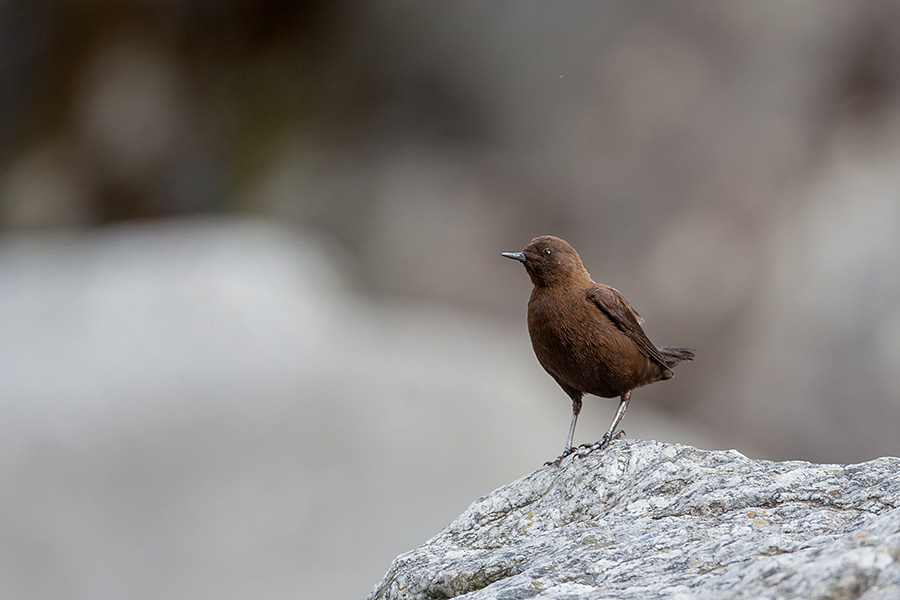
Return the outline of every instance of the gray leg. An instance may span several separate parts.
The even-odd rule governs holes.
[[[545,466],[553,465],[558,467],[563,459],[574,452],[573,441],[575,428],[578,416],[582,407],[582,400],[580,396],[572,398],[573,402],[572,411],[573,411],[572,418],[568,435],[566,445],[562,454],[553,461],[549,461],[545,463]]]
[[[625,416],[631,396],[631,391],[628,391],[621,396],[620,403],[619,405],[612,423],[609,429],[604,437],[609,437],[611,440],[614,435],[618,435],[615,432],[619,424]],[[624,435],[624,430],[621,434]]]
[[[612,440],[621,438],[625,434],[624,430],[615,431],[626,414],[632,391],[628,391],[621,396],[620,403],[618,407],[614,418],[608,430],[599,441],[591,445],[586,445],[589,451],[596,450],[602,450],[606,448]]]
[[[582,406],[582,401],[579,397],[578,399],[573,399],[573,413],[569,431],[565,448],[565,451],[571,451],[573,444],[574,433],[578,416]]]

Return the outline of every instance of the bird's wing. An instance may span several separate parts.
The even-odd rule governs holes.
[[[609,286],[600,285],[587,290],[587,298],[595,304],[627,337],[633,341],[645,356],[658,363],[665,369],[669,369],[659,351],[646,335],[641,326],[643,319],[627,302],[619,291]]]

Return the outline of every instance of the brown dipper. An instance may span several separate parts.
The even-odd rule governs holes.
[[[695,356],[690,348],[656,347],[648,338],[641,327],[643,319],[616,289],[593,281],[573,247],[562,239],[552,236],[540,236],[532,240],[523,252],[508,252],[501,255],[523,263],[534,285],[528,305],[528,326],[533,348],[539,362],[572,400],[573,414],[564,452],[555,460],[547,463],[557,465],[573,451],[573,436],[584,393],[607,398],[620,397],[620,402],[610,428],[597,443],[585,446],[588,450],[605,449],[611,441],[625,434],[616,430],[626,412],[633,389],[673,377],[672,367]]]

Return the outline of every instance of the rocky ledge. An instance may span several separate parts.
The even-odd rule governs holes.
[[[625,440],[614,443],[608,450],[564,461],[560,468],[544,467],[479,499],[441,532],[417,549],[397,557],[369,599],[437,599],[463,597],[469,600],[543,598],[761,598],[900,599],[900,458],[882,458],[854,466],[752,460],[735,451],[711,451],[651,441]]]

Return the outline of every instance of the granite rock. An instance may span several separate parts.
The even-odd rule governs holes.
[[[479,499],[437,535],[417,549],[397,557],[369,599],[466,598],[470,600],[540,598],[854,598],[875,599],[900,598],[900,458],[882,458],[856,465],[821,464],[752,460],[735,451],[707,451],[688,446],[624,439],[604,451],[567,459],[560,468],[544,467]]]

